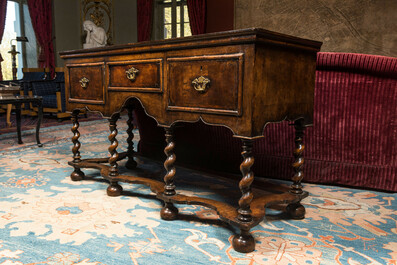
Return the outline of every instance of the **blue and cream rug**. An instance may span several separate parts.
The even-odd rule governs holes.
[[[180,212],[179,220],[163,221],[159,215],[162,204],[146,186],[122,184],[124,191],[122,196],[109,198],[106,194],[107,183],[100,178],[97,170],[85,170],[88,179],[78,182],[72,182],[69,177],[72,170],[66,163],[71,160],[70,125],[51,128],[42,131],[43,149],[34,146],[34,132],[25,132],[24,138],[33,142],[26,142],[24,146],[9,147],[0,151],[0,265],[45,264],[57,265],[138,264],[276,264],[284,265],[323,264],[397,264],[397,198],[395,194],[328,186],[306,184],[305,188],[311,195],[303,201],[307,211],[305,220],[288,220],[278,208],[268,210],[267,220],[251,230],[256,242],[256,252],[245,254],[234,252],[229,241],[238,230],[219,221],[215,212],[204,207],[189,205],[177,205]],[[225,200],[229,197],[239,198],[240,194],[236,183],[178,167],[176,186],[181,193]],[[108,132],[107,125],[101,121],[81,123],[81,153],[83,158],[107,156]],[[139,158],[139,167],[153,172],[153,176],[161,178],[163,166]],[[119,151],[125,150],[125,125],[120,125]],[[125,171],[120,162],[120,170]]]

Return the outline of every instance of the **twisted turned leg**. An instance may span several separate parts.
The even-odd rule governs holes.
[[[238,220],[242,223],[248,223],[252,222],[252,219],[250,206],[253,196],[251,189],[251,185],[254,179],[254,175],[251,169],[254,163],[254,158],[252,154],[253,139],[243,139],[243,149],[242,153],[243,161],[240,166],[240,170],[242,174],[242,179],[239,184],[239,187],[242,193],[242,196],[239,201]],[[255,243],[254,239],[250,233],[249,234],[249,229],[241,229],[241,233],[234,236],[232,242],[233,248],[237,251],[245,253],[249,252],[254,251],[255,247]]]
[[[293,183],[291,186],[290,192],[297,195],[301,195],[303,192],[301,182],[304,176],[302,169],[304,163],[303,152],[305,147],[303,143],[304,129],[305,131],[304,120],[302,119],[295,121],[294,125],[295,129],[295,148],[293,153],[295,160],[292,165],[295,172],[292,178]],[[287,211],[293,219],[303,219],[305,215],[305,209],[303,205],[299,202],[289,204],[287,207]]]
[[[72,124],[73,124],[71,130],[73,133],[72,141],[73,145],[72,151],[73,155],[73,163],[77,163],[81,162],[81,158],[79,150],[81,146],[80,142],[79,141],[80,134],[78,130],[79,126],[78,117],[80,110],[74,109],[71,116]],[[84,174],[78,167],[74,166],[74,170],[71,174],[70,176],[73,181],[78,181],[83,179],[85,175]]]
[[[127,141],[128,146],[127,153],[128,159],[125,166],[129,169],[134,169],[137,167],[137,163],[134,159],[134,153],[135,153],[134,149],[134,145],[133,141],[134,137],[133,129],[133,110],[130,106],[127,111],[128,111],[128,115],[127,126],[128,124],[127,132],[128,136]]]
[[[122,187],[118,184],[118,182],[111,179],[118,176],[118,166],[117,162],[119,155],[117,151],[118,143],[116,137],[118,133],[117,126],[117,121],[120,117],[120,113],[114,113],[109,120],[109,124],[110,132],[108,138],[111,143],[111,144],[108,149],[110,156],[108,160],[108,161],[110,165],[109,176],[110,180],[110,184],[107,189],[107,192],[108,196],[118,196],[120,195],[122,191]]]
[[[22,138],[21,135],[21,104],[19,103],[15,103],[16,120],[17,131],[18,143],[19,144],[23,144]]]
[[[164,196],[172,196],[176,194],[175,190],[174,179],[176,171],[174,164],[176,160],[175,152],[174,154],[175,144],[173,138],[173,131],[172,127],[167,127],[169,128],[165,128],[165,136],[167,144],[164,151],[167,157],[165,163],[164,161],[164,166],[167,172],[164,178],[165,185],[164,188]],[[178,209],[170,202],[165,201],[165,204],[160,213],[162,219],[167,220],[172,220],[176,219],[178,213]]]
[[[43,145],[40,141],[39,134],[40,126],[42,121],[43,113],[42,99],[38,99],[40,100],[37,100],[37,106],[38,110],[37,117],[38,117],[36,127],[36,140],[38,147],[42,147]]]

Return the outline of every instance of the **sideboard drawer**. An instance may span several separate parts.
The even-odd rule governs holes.
[[[101,104],[105,104],[104,73],[103,75],[104,67],[104,63],[92,63],[88,64],[76,64],[66,65],[68,70],[69,82],[69,86],[68,101],[76,103]]]
[[[175,111],[183,111],[203,113],[208,113],[232,115],[240,115],[241,111],[243,78],[243,54],[239,53],[237,54],[217,55],[186,57],[167,58],[168,74],[167,79],[169,91],[168,110]]]
[[[162,71],[163,59],[149,59],[147,60],[124,61],[122,62],[110,62],[107,64],[109,75],[109,90],[134,91],[162,92]]]

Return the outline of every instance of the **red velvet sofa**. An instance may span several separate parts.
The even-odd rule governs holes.
[[[305,147],[304,182],[341,185],[397,192],[397,58],[361,54],[339,53],[318,53],[316,78],[314,124],[305,131]],[[241,145],[240,140],[232,137],[232,133],[227,128],[211,126],[200,123],[183,123],[175,129],[176,151],[177,161],[181,164],[212,171],[221,171],[225,173],[239,173]],[[289,180],[293,174],[291,164],[293,160],[294,136],[293,126],[289,126],[287,122],[267,125],[264,130],[265,137],[256,141],[253,149],[255,160],[253,170],[256,177],[276,178]],[[156,126],[156,122],[145,114],[141,106],[136,111],[137,123],[141,137],[138,147],[138,152],[143,155],[164,160],[163,149],[165,145],[163,129]]]

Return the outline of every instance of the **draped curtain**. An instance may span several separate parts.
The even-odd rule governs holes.
[[[138,40],[139,42],[144,41],[149,41],[151,38],[152,23],[153,9],[153,4],[154,0],[138,0],[137,3],[137,13],[138,35]]]
[[[187,0],[187,4],[190,24],[192,35],[196,35],[205,33],[206,29],[206,0]]]
[[[3,36],[5,25],[6,16],[7,4],[7,0],[0,0],[0,43],[1,41]],[[3,61],[2,55],[0,53],[0,81],[4,80],[3,79],[1,66],[1,62]]]
[[[41,48],[39,56],[39,67],[48,67],[53,74],[55,66],[55,62],[53,45],[52,30],[52,0],[28,0],[28,6],[33,28],[35,32],[36,38]]]

